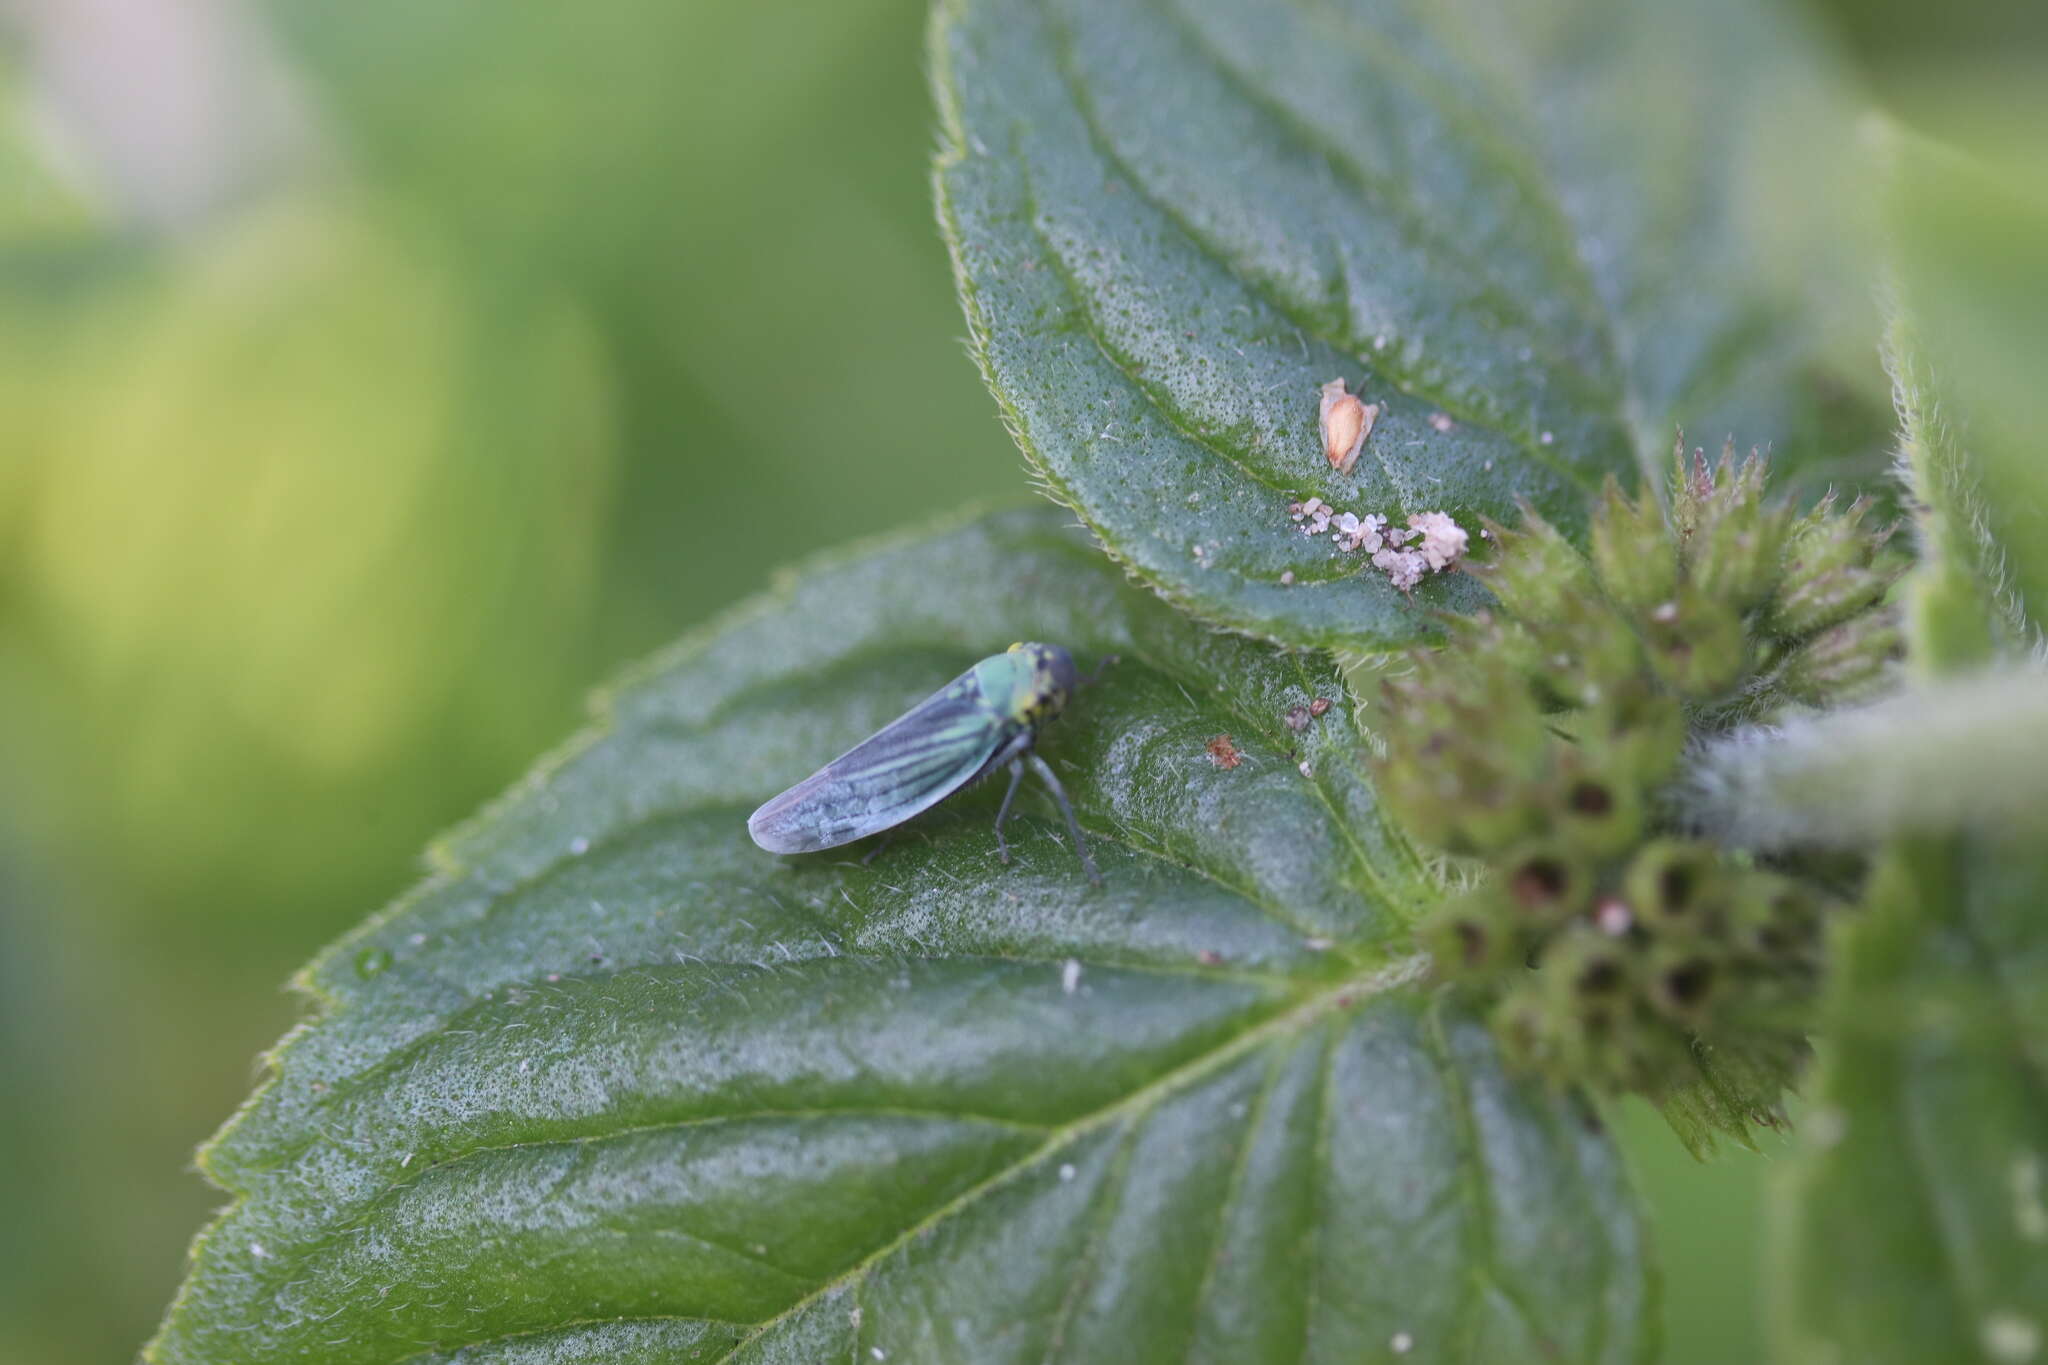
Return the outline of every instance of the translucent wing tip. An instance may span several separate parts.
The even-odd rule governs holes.
[[[747,824],[749,835],[757,846],[771,853],[786,854],[810,851],[815,847],[814,842],[806,839],[806,832],[801,826],[793,825],[784,817],[789,804],[787,792],[763,804],[750,815]]]
[[[817,792],[827,775],[823,771],[772,798],[755,810],[748,820],[748,832],[758,847],[775,854],[791,854],[815,852],[838,846],[871,831],[862,829],[842,829],[821,821],[815,803]]]

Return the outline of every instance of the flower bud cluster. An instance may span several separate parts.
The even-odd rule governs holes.
[[[1885,596],[1900,570],[1863,503],[1824,502],[1803,515],[1766,499],[1763,462],[1725,452],[1717,466],[1681,453],[1668,512],[1651,494],[1631,499],[1611,479],[1593,518],[1588,555],[1530,511],[1519,531],[1488,525],[1497,554],[1468,570],[1484,576],[1498,607],[1448,623],[1448,640],[1384,683],[1382,792],[1415,834],[1453,853],[1483,860],[1492,875],[1426,920],[1421,933],[1442,977],[1472,983],[1493,997],[1495,1027],[1512,1056],[1565,1082],[1657,1093],[1699,1052],[1782,1057],[1797,1041],[1819,975],[1825,895],[1790,875],[1683,835],[1663,799],[1692,737],[1793,706],[1831,703],[1880,685],[1901,645]]]

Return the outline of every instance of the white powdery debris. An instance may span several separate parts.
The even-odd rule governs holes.
[[[1427,561],[1421,552],[1387,548],[1377,552],[1371,557],[1374,566],[1386,573],[1396,588],[1405,591],[1413,588],[1428,569]]]
[[[1303,533],[1312,536],[1321,533],[1330,528],[1334,515],[1334,509],[1317,498],[1312,497],[1304,502],[1290,505],[1289,512],[1291,519],[1302,524]]]
[[[1288,506],[1288,515],[1308,537],[1330,532],[1334,547],[1345,552],[1364,552],[1397,589],[1408,592],[1428,573],[1442,572],[1459,563],[1469,546],[1469,534],[1450,516],[1442,511],[1412,514],[1406,527],[1392,526],[1385,515],[1340,512],[1315,497]]]
[[[1431,572],[1442,571],[1462,557],[1468,545],[1468,533],[1444,512],[1430,512],[1411,515],[1408,525],[1421,535],[1418,551],[1427,561]]]
[[[1385,542],[1383,534],[1387,518],[1375,514],[1360,518],[1346,512],[1335,521],[1337,532],[1334,538],[1340,549],[1353,552],[1362,550],[1369,554],[1379,551]]]

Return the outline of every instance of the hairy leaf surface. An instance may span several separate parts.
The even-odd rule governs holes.
[[[1892,145],[1891,215],[1896,256],[1894,313],[1888,339],[1904,451],[1922,507],[1923,540],[1946,577],[1932,580],[1921,625],[1923,643],[1940,645],[1945,663],[1966,663],[1992,647],[2007,653],[2040,652],[2048,641],[2048,461],[2042,460],[2042,433],[2048,429],[2048,396],[2039,381],[2037,359],[2048,346],[2048,177],[1987,163],[1902,135]],[[1981,637],[1974,652],[1960,636],[1972,626]]]
[[[1779,1273],[1771,1277],[1781,1354],[1791,1363],[1965,1361],[2010,1365],[2038,1358],[2048,1338],[2048,864],[2040,849],[2039,767],[2045,683],[2037,662],[1988,672],[1986,660],[2038,649],[2048,573],[2041,546],[2048,500],[2037,444],[2048,410],[2023,357],[2038,351],[2048,266],[2040,241],[2048,200],[1945,153],[1909,142],[1894,148],[1898,296],[1889,340],[1907,474],[1920,524],[1921,560],[1910,586],[1913,663],[1938,682],[1855,714],[1825,718],[1771,756],[1794,783],[1787,803],[1843,806],[1863,834],[1895,834],[1880,857],[1868,905],[1837,932],[1805,1150],[1782,1169],[1775,1231]],[[1805,839],[1828,840],[1839,813],[1812,820]],[[1832,731],[1825,755],[1809,738]],[[1801,772],[1800,749],[1821,760]],[[1846,801],[1828,788],[1859,787]]]
[[[935,25],[933,63],[946,126],[936,183],[975,348],[988,381],[1036,472],[1138,576],[1210,619],[1289,642],[1368,647],[1416,634],[1429,606],[1470,605],[1474,585],[1454,576],[1427,581],[1411,602],[1366,560],[1300,534],[1286,507],[1308,495],[1361,514],[1513,517],[1517,498],[1573,529],[1602,477],[1668,458],[1675,423],[1717,446],[1725,434],[1800,457],[1818,306],[1784,280],[1764,281],[1745,221],[1761,128],[1778,152],[1837,127],[1822,68],[1775,14],[1745,4],[1521,4],[1506,0],[945,0]],[[1339,376],[1383,411],[1352,472],[1331,469],[1318,430],[1318,386]]]
[[[1781,1273],[1770,1278],[1784,1359],[1792,1362],[1857,1361],[1903,1365],[1935,1360],[2007,1365],[2035,1357],[2048,1334],[2048,948],[2048,922],[2039,911],[2048,887],[2048,859],[1984,839],[1904,840],[1888,857],[1865,917],[1841,934],[1812,1109],[1803,1124],[1806,1149],[1782,1170],[1777,1208]]]
[[[1648,1349],[1647,1255],[1615,1156],[1586,1114],[1504,1077],[1484,1028],[1420,986],[1405,928],[1435,892],[1421,865],[1377,814],[1348,700],[1332,666],[1192,625],[1121,575],[1052,512],[1019,510],[822,562],[644,670],[605,700],[600,726],[438,849],[428,883],[315,961],[304,977],[322,1009],[274,1054],[274,1074],[202,1157],[235,1203],[201,1239],[191,1276],[149,1355],[158,1362],[680,1362],[1636,1360]],[[996,862],[986,787],[919,819],[886,848],[777,859],[747,840],[748,809],[983,656],[1022,636],[1122,658],[1048,734],[1043,749],[1072,792],[1107,883],[1091,889],[1047,800],[1027,797],[1009,866]],[[1298,733],[1285,714],[1321,696],[1336,704]],[[1228,732],[1242,760],[1224,769],[1206,748]]]

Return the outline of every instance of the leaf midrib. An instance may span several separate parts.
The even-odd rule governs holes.
[[[1427,215],[1405,188],[1372,172],[1300,117],[1228,58],[1174,0],[1148,0],[1152,8],[1167,15],[1231,87],[1269,114],[1275,124],[1334,166],[1360,194],[1395,223],[1404,238],[1444,258],[1454,271],[1469,274],[1484,286],[1473,302],[1486,309],[1494,320],[1544,336],[1547,332],[1533,311],[1519,304],[1515,290],[1494,278],[1485,260],[1468,256],[1431,231]],[[1568,286],[1574,301],[1586,307],[1609,360],[1618,360],[1605,308],[1583,273],[1583,260],[1573,252],[1562,262],[1548,252],[1549,264],[1569,266]],[[1553,353],[1544,357],[1556,372],[1578,381],[1574,395],[1608,408],[1620,402],[1620,388],[1611,390],[1601,377],[1571,358]],[[1524,176],[1523,185],[1543,193],[1548,208],[1555,205],[1540,177]],[[1443,112],[1443,105],[1432,97],[1427,101]],[[1403,82],[1412,94],[1417,83]],[[1355,52],[1364,45],[1349,43]]]
[[[609,831],[580,855],[555,854],[517,878],[487,889],[493,907],[510,897],[530,892],[569,868],[587,861],[594,853],[638,837],[653,825],[698,815],[723,805],[715,800],[648,809]],[[1138,841],[1127,829],[1088,822],[1083,826],[1091,837],[1122,847],[1136,857],[1155,860],[1223,889],[1284,930],[1307,941],[1317,935],[1269,899],[1170,852],[1166,847]],[[1362,869],[1375,894],[1372,904],[1399,919],[1400,906],[1387,890],[1357,834],[1340,814],[1319,780],[1310,777],[1308,785],[1352,850],[1347,862],[1355,873]],[[448,1031],[444,1026],[424,1030],[362,1070],[331,1084],[321,1100],[322,1108],[360,1092],[364,1085],[398,1064],[416,1048]],[[1154,974],[1175,974],[1207,980],[1240,980],[1262,985],[1274,982],[1298,987],[1302,978],[1282,973],[1264,974],[1240,971],[1175,969],[1157,963],[1088,961],[1101,965]],[[239,1199],[250,1197],[247,1176],[278,1171],[322,1141],[322,1134],[315,1129],[270,1158],[240,1168],[240,1177],[231,1184],[216,1171],[214,1178]],[[643,723],[640,728],[684,736],[703,733],[714,727],[721,710],[700,721],[663,720]],[[1265,730],[1266,720],[1241,707],[1240,694],[1231,692],[1222,708],[1276,747],[1280,741]],[[1369,941],[1354,937],[1337,940],[1329,950],[1332,959],[1366,967],[1360,950],[1370,948]],[[1064,961],[984,952],[949,955],[949,959],[1006,960],[1055,966]],[[445,885],[457,885],[478,875],[476,869],[456,864],[444,868]],[[626,731],[614,723],[592,732],[589,747]],[[819,918],[820,934],[830,956],[859,956],[836,951],[828,930],[835,927]],[[353,935],[333,949],[337,958],[357,945]],[[324,1022],[331,1022],[344,1006],[332,1001]],[[1171,670],[1139,654],[1163,676]],[[754,964],[730,960],[721,965],[740,967]],[[640,963],[617,970],[628,971],[654,964]],[[464,994],[473,1002],[478,992],[465,989]],[[231,1124],[238,1127],[247,1111]],[[1062,541],[1050,543],[1073,549]],[[1355,752],[1346,759],[1356,764]]]
[[[1346,355],[1360,355],[1359,348],[1347,339],[1337,337],[1256,275],[1241,269],[1231,255],[1197,229],[1175,206],[1160,199],[1114,147],[1068,56],[1071,43],[1063,25],[1049,15],[1046,22],[1058,33],[1054,63],[1074,109],[1086,129],[1091,149],[1118,173],[1144,201],[1175,226],[1182,236],[1272,309],[1317,342]],[[1475,412],[1470,403],[1451,397],[1406,368],[1392,352],[1375,352],[1369,363],[1405,393],[1423,398],[1458,420],[1509,436],[1522,454],[1590,494],[1598,488],[1592,473],[1543,446],[1534,427],[1516,423],[1507,413]],[[1617,393],[1604,396],[1598,410],[1618,427],[1633,458],[1633,429],[1627,424],[1628,388],[1625,383]],[[948,224],[956,243],[961,237],[948,209]],[[1610,330],[1620,324],[1601,309]],[[956,144],[957,160],[965,158],[965,144]]]
[[[1174,1092],[1230,1063],[1271,1039],[1302,1028],[1326,1011],[1350,1009],[1420,979],[1429,964],[1427,956],[1419,953],[1386,962],[1320,990],[1293,1007],[1252,1026],[1163,1073],[1122,1098],[1049,1131],[1043,1143],[912,1224],[850,1267],[783,1311],[767,1319],[712,1364],[720,1365],[774,1328],[842,1287],[857,1285],[894,1252],[1077,1139],[1124,1116],[1142,1114]]]

